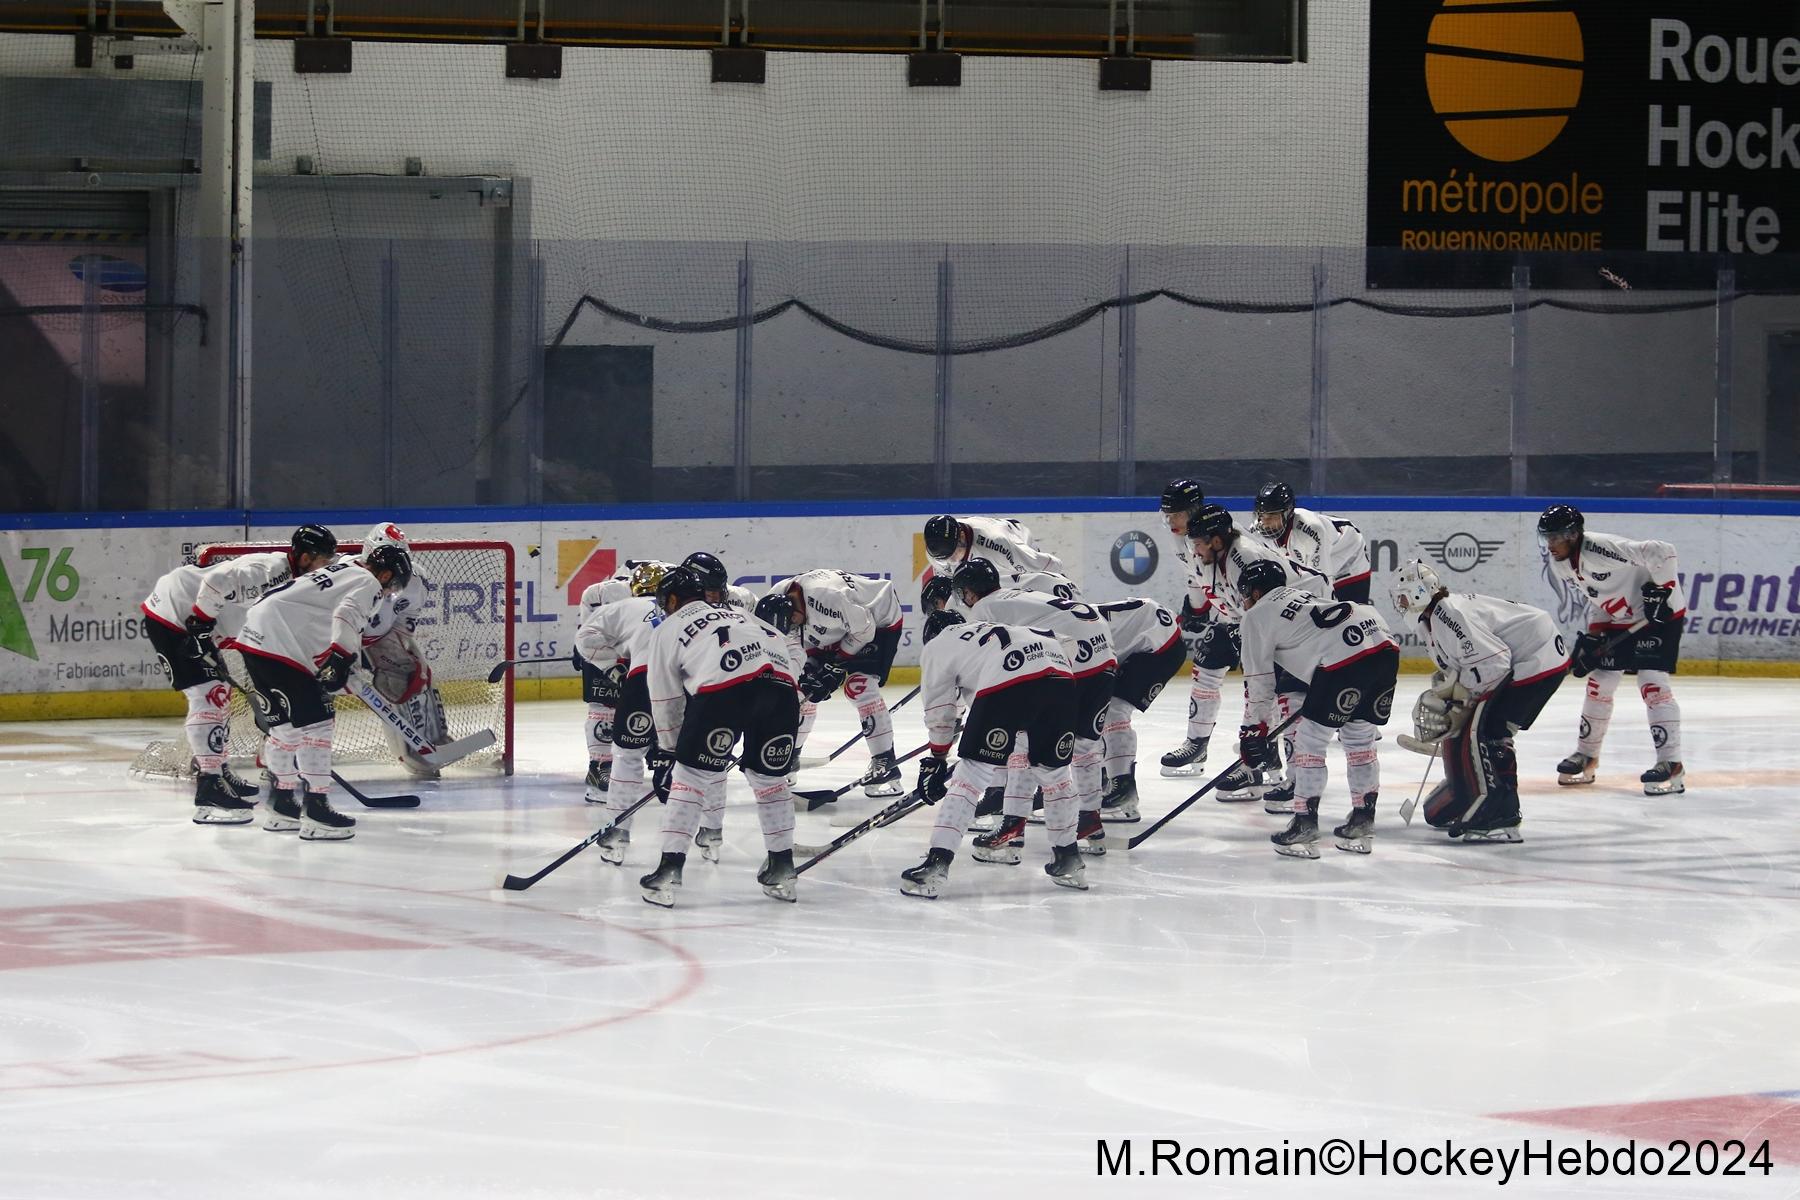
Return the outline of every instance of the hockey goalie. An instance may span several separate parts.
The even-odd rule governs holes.
[[[391,705],[392,713],[380,722],[381,731],[403,766],[420,778],[437,778],[442,761],[435,765],[416,751],[399,724],[410,726],[420,741],[431,747],[446,748],[450,738],[441,696],[432,682],[431,670],[413,632],[424,600],[424,577],[415,573],[405,588],[383,598],[364,635],[363,653],[374,691]],[[383,545],[394,545],[411,552],[407,536],[393,523],[380,523],[369,530],[362,542],[363,557]]]

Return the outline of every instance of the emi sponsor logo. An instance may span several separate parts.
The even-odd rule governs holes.
[[[1458,531],[1441,540],[1421,540],[1419,544],[1433,559],[1452,571],[1466,573],[1490,561],[1504,544],[1504,539],[1489,540],[1481,539],[1471,533]]]

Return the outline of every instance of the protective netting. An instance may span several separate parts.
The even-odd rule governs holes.
[[[491,729],[496,741],[448,768],[455,771],[499,767],[510,771],[513,691],[510,672],[497,684],[486,679],[495,664],[512,657],[514,572],[512,548],[506,543],[417,541],[411,544],[417,590],[422,584],[424,598],[414,633],[438,691],[451,741]],[[334,763],[398,762],[382,721],[352,695],[335,696]],[[234,687],[230,707],[228,756],[239,767],[255,763],[263,740],[244,692]],[[185,740],[151,742],[135,759],[130,770],[149,775],[184,777],[192,775],[192,760]],[[234,543],[204,547],[195,560],[205,566],[230,556],[284,550],[282,544]],[[236,683],[247,688],[251,679],[237,650],[225,650],[226,668]],[[234,609],[223,615],[217,637],[222,642],[236,631],[242,612]],[[341,555],[361,551],[357,543],[339,543]]]

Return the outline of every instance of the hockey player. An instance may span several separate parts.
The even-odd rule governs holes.
[[[363,650],[374,688],[395,706],[399,714],[431,744],[440,744],[450,739],[440,691],[433,685],[431,669],[414,633],[424,602],[425,578],[416,571],[406,588],[383,594],[365,632]],[[416,755],[399,731],[383,721],[381,728],[396,756],[409,773],[424,778],[436,778],[439,770]],[[360,558],[385,545],[397,546],[411,555],[410,541],[396,524],[385,522],[374,525],[363,538]]]
[[[1107,788],[1100,803],[1102,821],[1136,822],[1139,818],[1135,776],[1137,737],[1132,725],[1132,712],[1145,712],[1182,667],[1186,652],[1174,613],[1147,597],[1097,605],[1107,625],[1119,664],[1103,728]]]
[[[1559,785],[1591,784],[1612,714],[1614,693],[1623,674],[1636,673],[1658,759],[1640,778],[1646,796],[1685,793],[1685,770],[1681,756],[1680,709],[1672,693],[1671,676],[1676,672],[1686,609],[1674,546],[1664,541],[1638,541],[1587,531],[1582,513],[1568,504],[1546,508],[1537,525],[1552,577],[1585,597],[1590,616],[1587,632],[1578,637],[1572,652],[1572,673],[1588,678],[1576,750],[1557,765]]]
[[[1322,600],[1332,599],[1333,589],[1327,577],[1293,562],[1265,540],[1238,528],[1225,508],[1210,503],[1187,515],[1185,524],[1194,555],[1193,571],[1201,596],[1195,616],[1207,622],[1195,643],[1196,670],[1207,672],[1211,709],[1202,708],[1196,716],[1208,737],[1216,721],[1220,688],[1226,671],[1240,664],[1241,649],[1239,576],[1250,562],[1269,561],[1282,566],[1289,585]],[[1266,811],[1282,812],[1291,809],[1294,781],[1278,782],[1279,760],[1274,757],[1246,765],[1221,787],[1218,798],[1225,802],[1263,798]],[[1305,681],[1283,676],[1277,689],[1284,713],[1297,704]],[[1195,728],[1196,717],[1190,717],[1190,732]],[[1204,741],[1198,758],[1204,760]]]
[[[1291,761],[1296,789],[1290,826],[1270,838],[1278,854],[1316,859],[1317,813],[1327,777],[1325,753],[1334,729],[1343,743],[1353,808],[1350,818],[1337,831],[1346,849],[1367,852],[1367,831],[1371,827],[1379,788],[1378,730],[1389,718],[1399,663],[1399,648],[1378,612],[1368,605],[1320,599],[1314,592],[1288,585],[1288,568],[1269,558],[1244,563],[1235,580],[1244,609],[1242,628],[1247,705],[1239,742],[1242,760],[1251,767],[1271,761],[1274,750],[1269,730],[1275,718],[1278,670],[1307,683]]]
[[[1062,564],[1058,557],[1033,546],[1029,529],[1016,520],[987,517],[958,517],[943,515],[929,518],[924,527],[924,543],[931,568],[936,575],[952,576],[958,566],[974,556],[985,557],[993,566],[1004,582],[1036,572],[1062,573]]]
[[[1105,711],[1112,697],[1117,662],[1105,621],[1093,606],[1040,593],[1001,588],[995,566],[986,559],[973,558],[959,566],[952,582],[973,620],[1049,630],[1058,638],[1076,681],[1076,708],[1072,768],[1079,810],[1078,838],[1085,853],[1105,853],[1100,819],[1102,743]],[[1016,857],[990,857],[989,852],[1001,852],[1021,844],[1027,812],[1007,811],[997,829],[976,839],[975,857],[984,861],[1017,861]]]
[[[1484,595],[1448,592],[1431,566],[1416,559],[1402,568],[1390,593],[1394,608],[1419,629],[1439,669],[1432,687],[1420,696],[1413,715],[1420,741],[1430,743],[1443,754],[1446,779],[1425,802],[1427,823],[1465,841],[1519,842],[1520,815],[1514,733],[1531,727],[1570,669],[1565,642],[1552,617],[1540,609]],[[1373,813],[1360,808],[1336,834],[1365,837]]]
[[[1031,771],[1044,796],[1045,821],[1054,856],[1044,871],[1060,886],[1086,890],[1085,871],[1076,842],[1077,802],[1069,765],[1075,738],[1075,685],[1059,640],[1045,630],[980,621],[966,624],[955,610],[930,613],[924,625],[920,676],[930,752],[919,765],[917,794],[929,804],[939,804],[926,859],[901,875],[903,894],[936,899],[979,799],[1004,770],[1018,734],[1027,734]],[[953,775],[945,760],[964,698],[968,705]],[[1019,862],[1019,850],[1010,848],[987,861]]]
[[[746,613],[753,613],[758,599],[750,589],[730,583],[728,571],[720,559],[708,552],[695,552],[689,554],[680,564],[694,571],[701,580],[705,591],[705,598],[708,603],[734,607]]]
[[[229,605],[247,606],[266,588],[329,563],[336,552],[336,537],[323,526],[308,524],[294,530],[287,552],[241,555],[207,567],[183,564],[161,577],[141,605],[143,631],[168,675],[171,687],[184,695],[187,707],[185,731],[197,774],[193,820],[197,824],[244,824],[252,821],[258,787],[237,777],[226,761],[230,688],[224,677],[213,635],[222,611]]]
[[[661,619],[649,641],[649,688],[658,737],[675,755],[663,828],[663,854],[658,868],[640,880],[645,901],[668,908],[674,904],[674,889],[681,886],[686,847],[693,838],[713,777],[730,769],[733,746],[742,738],[741,767],[755,797],[767,856],[756,879],[768,896],[791,902],[796,899],[793,854],[793,801],[787,778],[799,718],[794,681],[784,648],[770,626],[734,608],[707,604],[700,579],[688,567],[671,568],[656,590]]]
[[[576,649],[587,662],[606,676],[608,690],[617,697],[613,733],[614,755],[612,785],[604,793],[589,785],[585,797],[588,803],[608,804],[608,819],[615,823],[596,845],[605,862],[622,863],[631,840],[629,817],[620,821],[619,815],[643,795],[649,765],[653,776],[667,757],[657,753],[648,685],[650,639],[660,614],[654,595],[669,568],[663,563],[643,562],[632,570],[631,596],[601,605],[584,621],[576,636]]]
[[[620,676],[611,670],[616,662],[589,663],[577,649],[572,649],[570,657],[572,666],[582,676],[583,690],[582,695],[587,711],[584,731],[589,764],[585,780],[586,794],[590,803],[600,802],[595,797],[608,791],[614,754],[613,729]],[[631,596],[630,580],[633,572],[644,561],[627,559],[623,568],[607,579],[588,586],[580,596],[577,630],[602,606]]]
[[[1224,672],[1202,666],[1198,642],[1210,622],[1198,613],[1206,601],[1203,581],[1187,535],[1187,515],[1205,506],[1204,489],[1198,480],[1183,477],[1171,481],[1162,493],[1159,509],[1174,538],[1177,556],[1187,569],[1186,589],[1178,619],[1182,635],[1192,659],[1191,679],[1186,736],[1182,743],[1161,757],[1161,774],[1166,777],[1185,777],[1197,774],[1204,763],[1208,741],[1215,725]]]
[[[365,553],[360,559],[336,562],[298,576],[266,592],[247,612],[243,628],[230,644],[243,654],[269,728],[263,758],[271,779],[269,813],[263,828],[273,832],[299,831],[301,840],[345,840],[354,836],[355,820],[330,808],[331,758],[335,718],[331,694],[344,690],[357,663],[356,653],[384,594],[404,590],[413,575],[410,555],[398,546],[386,545]]]
[[[822,568],[799,574],[776,586],[788,595],[793,620],[808,659],[799,681],[802,694],[809,703],[821,704],[841,686],[858,711],[871,763],[859,782],[866,797],[898,796],[903,788],[895,757],[892,719],[880,689],[887,681],[901,638],[902,612],[890,581]]]
[[[1291,559],[1331,579],[1337,599],[1366,604],[1370,602],[1371,565],[1363,535],[1353,523],[1338,517],[1296,507],[1294,492],[1285,482],[1264,484],[1253,501],[1257,531]]]

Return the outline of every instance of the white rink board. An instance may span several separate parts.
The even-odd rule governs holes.
[[[412,538],[506,540],[516,547],[515,617],[519,656],[563,656],[570,649],[581,570],[631,558],[677,558],[699,548],[719,554],[738,581],[760,592],[774,579],[822,566],[893,578],[907,609],[907,631],[898,662],[915,664],[923,514],[721,517],[703,513],[687,519],[490,522],[405,522]],[[163,681],[137,627],[138,604],[158,575],[211,540],[285,540],[292,527],[214,526],[0,531],[0,562],[7,582],[0,590],[0,694],[156,689]],[[1595,512],[1591,526],[1633,537],[1660,537],[1675,543],[1691,600],[1684,659],[1800,661],[1800,520],[1786,516]],[[1417,556],[1434,562],[1452,589],[1484,591],[1556,609],[1559,601],[1543,574],[1533,512],[1342,509],[1369,537],[1376,561],[1375,596],[1386,612],[1385,588],[1395,566]],[[1006,513],[1027,523],[1039,544],[1059,555],[1091,599],[1144,595],[1178,606],[1184,582],[1172,539],[1153,510],[1140,512]],[[1155,547],[1154,570],[1134,582],[1115,569],[1115,546],[1135,530]],[[498,659],[501,640],[457,647],[429,636],[435,593],[425,608],[425,644],[432,657],[461,654]],[[455,582],[456,604],[472,605],[485,598],[485,620],[502,620],[503,597],[478,592],[464,581]],[[363,532],[361,523],[336,528],[347,541]],[[1567,623],[1576,615],[1564,601],[1559,614]]]

